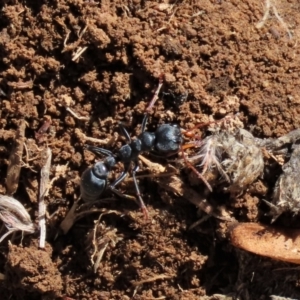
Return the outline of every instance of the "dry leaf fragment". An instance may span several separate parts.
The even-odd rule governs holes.
[[[234,246],[250,252],[277,260],[285,261],[291,263],[300,264],[300,229],[281,229],[256,223],[240,223],[230,231],[230,241]]]
[[[4,195],[0,195],[0,220],[4,223],[8,230],[9,231],[0,238],[0,242],[7,236],[12,233],[16,231],[22,231],[28,233],[35,233],[35,227],[31,220],[30,216],[22,204],[17,200],[9,196]]]

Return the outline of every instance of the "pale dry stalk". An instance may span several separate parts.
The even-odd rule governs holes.
[[[39,220],[40,236],[39,247],[44,249],[45,245],[46,235],[46,205],[44,199],[48,189],[50,170],[51,165],[52,153],[51,149],[48,146],[45,150],[45,159],[46,157],[45,163],[41,170],[40,188],[39,191],[39,203],[38,212]]]
[[[66,110],[71,113],[71,115],[75,118],[79,120],[89,121],[89,118],[88,117],[80,116],[69,107],[66,107]]]
[[[263,27],[265,23],[269,16],[270,12],[271,4],[271,0],[266,0],[265,12],[264,13],[263,17],[260,21],[260,22],[256,24],[256,28],[259,29]]]
[[[117,140],[118,136],[117,134],[112,137],[113,138],[100,139],[86,136],[79,128],[76,128],[75,130],[75,134],[78,139],[82,140],[83,143],[88,142],[86,141],[94,143],[101,145],[110,145],[114,143]]]
[[[105,214],[113,212],[116,214],[121,214],[120,212],[109,210],[109,212],[104,208],[100,209],[88,207],[89,208],[85,207],[88,205],[80,205],[79,202],[81,198],[78,198],[73,204],[71,208],[62,222],[61,221],[60,227],[64,234],[67,234],[70,229],[74,224],[75,222],[84,217],[90,214],[96,213],[100,213]],[[101,203],[103,201],[110,201],[113,199],[111,198],[107,198],[105,199],[101,199]],[[99,203],[99,200],[95,201],[95,202]],[[91,205],[91,203],[88,204]]]
[[[171,275],[159,274],[160,275],[156,275],[140,281],[131,281],[131,284],[134,286],[138,286],[143,284],[146,283],[152,282],[158,280],[171,279],[176,276],[175,275]]]
[[[78,47],[80,43],[82,38],[88,27],[88,25],[86,25],[83,30],[82,30],[78,36],[78,40],[73,43],[72,43],[68,45],[67,42],[69,38],[71,32],[70,31],[68,32],[67,33],[66,37],[64,41],[64,47],[62,51],[62,53],[69,51],[71,51]]]
[[[93,265],[94,273],[96,273],[98,269],[100,263],[107,248],[110,244],[114,247],[115,247],[117,243],[123,239],[122,237],[117,235],[117,229],[115,228],[105,228],[105,226],[104,225],[100,223],[102,216],[113,213],[117,212],[113,210],[107,210],[107,211],[101,214],[98,219],[95,223],[95,225],[93,229],[93,238],[92,242],[94,249],[94,250],[91,256],[91,261]],[[99,231],[101,232],[101,238],[99,239],[97,235],[98,233],[98,229],[103,229]],[[105,232],[102,231],[105,230]]]
[[[73,53],[72,57],[72,61],[76,61],[87,49],[88,47],[86,46],[84,47],[79,47],[75,53]]]

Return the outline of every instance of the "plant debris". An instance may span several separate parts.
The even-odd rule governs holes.
[[[269,257],[276,260],[286,261],[291,263],[300,264],[300,254],[298,250],[300,243],[300,229],[286,229],[273,227],[256,223],[240,223],[233,228],[230,233],[230,238],[231,242],[234,246],[259,255]]]
[[[20,171],[21,173],[22,163],[22,159],[24,147],[25,139],[25,133],[26,123],[24,119],[19,121],[17,132],[16,130],[15,140],[13,144],[13,148],[10,153],[8,166],[7,171],[6,180],[7,194],[9,195],[13,195],[16,191],[19,185]]]
[[[2,242],[4,238],[13,233],[17,231],[21,231],[25,233],[32,234],[37,230],[31,220],[30,216],[24,206],[17,200],[9,196],[4,195],[0,195],[0,218],[6,227],[8,231],[0,238],[0,242]]]

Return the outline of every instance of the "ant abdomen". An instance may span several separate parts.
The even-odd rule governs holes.
[[[80,188],[81,195],[82,199],[86,202],[93,202],[99,199],[101,195],[106,188],[107,184],[107,179],[108,171],[104,163],[102,162],[97,162],[96,164],[89,168],[84,171],[81,177]]]

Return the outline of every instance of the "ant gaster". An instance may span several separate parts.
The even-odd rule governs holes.
[[[112,168],[116,163],[115,158],[108,153],[106,158],[102,161],[96,163],[91,167],[85,170],[82,175],[80,185],[81,196],[85,202],[92,202],[98,200],[101,195],[107,187],[107,178],[109,173]],[[92,147],[91,145],[86,148]]]
[[[148,217],[148,212],[141,196],[135,173],[139,170],[138,155],[145,151],[157,151],[158,153],[167,155],[179,152],[183,140],[179,126],[172,124],[166,124],[159,126],[155,132],[150,132],[146,131],[146,126],[148,119],[148,113],[146,113],[143,119],[141,129],[141,133],[136,139],[131,140],[130,136],[124,126],[120,122],[120,128],[127,141],[127,144],[123,145],[115,154],[112,152],[106,149],[94,146],[86,146],[86,149],[97,154],[101,154],[107,156],[104,161],[96,163],[95,165],[84,172],[81,178],[81,192],[82,198],[86,201],[92,201],[97,199],[105,189],[107,184],[107,179],[110,169],[118,162],[122,162],[124,166],[124,170],[114,182],[107,187],[118,195],[123,197],[127,197],[115,188],[124,180],[130,169],[131,163],[133,163],[132,175],[139,203],[146,217]]]

